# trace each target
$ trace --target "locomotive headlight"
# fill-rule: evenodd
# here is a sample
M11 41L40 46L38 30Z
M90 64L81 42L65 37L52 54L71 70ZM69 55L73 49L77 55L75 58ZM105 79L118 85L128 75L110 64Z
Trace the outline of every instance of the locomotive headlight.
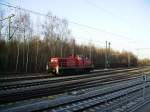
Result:
M51 62L57 62L57 59L51 59Z
M51 62L54 62L56 60L51 59Z

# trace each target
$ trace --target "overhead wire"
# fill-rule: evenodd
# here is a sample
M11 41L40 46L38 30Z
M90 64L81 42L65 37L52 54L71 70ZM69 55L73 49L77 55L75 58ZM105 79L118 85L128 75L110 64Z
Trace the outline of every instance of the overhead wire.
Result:
M129 24L125 19L113 12L104 8L97 4L89 0L83 0L86 4L90 5L106 13L113 16L114 18L116 15L117 19L121 19L120 20L125 22Z
M135 43L135 41L130 37L118 34L118 33L111 32L104 29L102 29L91 26L84 24L82 24L78 22L70 20L68 20L69 23L82 27L90 29L95 31L102 32L103 32L110 35L115 36L113 37L117 38L115 37L125 39L129 42ZM23 10L22 11L31 13L37 15L46 17L50 18L54 17L40 12L35 11L21 7L19 7L15 5L11 4L7 2L6 4L6 2L4 3L0 2L0 5L5 6L19 10ZM92 2L88 0L86 0L88 4L89 4L95 7L96 8L98 8L103 11L107 13L113 15L111 16L115 16L124 21L125 20L114 13L108 10L107 10L100 6L96 4L95 4Z
M91 26L79 23L74 21L68 20L68 22L79 26L91 29L96 31L101 32L112 35L115 37L126 39L129 41L130 40L132 40L131 37L124 36L119 34L108 31L107 30L98 28ZM1 5L14 8L19 10L23 10L23 11L38 15L48 17L53 17L48 15L42 13L27 9L26 8L18 7L9 3L10 4L6 3L8 4L4 3L1 3L0 1L0 5Z

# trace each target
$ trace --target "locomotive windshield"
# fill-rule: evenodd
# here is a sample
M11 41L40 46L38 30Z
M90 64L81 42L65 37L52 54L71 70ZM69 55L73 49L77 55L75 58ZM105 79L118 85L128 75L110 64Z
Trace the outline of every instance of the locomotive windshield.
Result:
M87 60L90 59L86 56L82 55L77 55L77 58L80 59L85 59Z

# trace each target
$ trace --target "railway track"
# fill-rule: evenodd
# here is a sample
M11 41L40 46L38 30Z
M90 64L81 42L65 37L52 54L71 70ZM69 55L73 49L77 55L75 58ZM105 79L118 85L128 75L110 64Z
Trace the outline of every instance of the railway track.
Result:
M46 79L44 75L36 76L32 76L34 77L38 78L34 80L33 81L34 78L31 80L27 80L26 77L22 78L22 76L19 81L7 82L4 81L5 79L2 81L1 80L2 84L0 86L0 90L4 90L8 89L17 88L31 86L45 84L57 82L64 81L74 80L93 77L97 77L98 75L102 76L104 75L108 75L117 73L128 72L130 71L135 72L133 71L140 72L136 70L139 70L139 68L134 68L130 69L126 69L124 70L120 69L108 71L99 72L97 71L93 73L98 73L100 74L95 74L91 73L91 74L78 75L74 76L62 77L50 78L52 79L48 78L47 79L47 75L46 75ZM32 77L31 75L29 78L33 78ZM40 80L39 78L42 77ZM26 80L24 80L25 78Z
M44 74L40 73L36 73L34 74L25 75L17 76L19 75L15 76L11 76L7 77L8 76L2 77L0 77L0 82L5 83L6 82L10 83L16 81L30 80L37 79L41 79L50 78L51 76L51 74Z
M28 80L39 79L52 78L53 76L52 74L42 73L33 73L35 74L31 73L27 74L28 73L20 74L18 72L16 76L16 74L14 75L15 74L9 75L11 74L7 75L0 75L0 82L4 82L2 83L9 82L19 81L22 80L20 81L24 80ZM99 73L103 74L107 73L105 74L109 73L108 74L112 72L117 72L115 73L119 72L130 71L142 68L144 67L139 67L137 68L133 68L121 69L123 68L111 69L106 70L104 69L99 69L92 71L89 73L87 74ZM81 75L85 75L83 74L75 74L80 77ZM62 75L68 77L67 73L66 75L64 75L66 74ZM68 75L72 77L76 75ZM54 76L57 77L62 77L60 76ZM145 66L144 68L146 68Z
M144 86L146 90L145 93L145 100L142 100L143 94L143 83L144 85L143 78L140 76L132 78L131 78L125 81L121 81L116 83L100 86L73 91L74 92L76 92L76 94L72 94L60 96L55 98L40 99L24 102L19 102L15 104L4 106L0 106L0 108L1 112L6 112L27 111L31 111L58 112L75 112L79 111L88 112L102 111L103 112L115 110L118 112L127 111L125 112L130 112L134 110L140 105L146 101L149 101L150 96L148 96L150 91L150 76L148 76L145 86ZM118 109L122 109L123 110L118 111L116 110ZM83 91L84 89L84 92L80 92ZM122 107L125 106L127 107Z
M38 85L30 86L19 88L3 90L1 90L0 95L0 102L6 103L11 102L28 99L40 97L57 94L59 94L67 91L67 92L80 89L86 88L103 85L104 84L109 81L116 81L122 79L126 79L134 76L138 74L137 73L141 72L141 70L136 70L136 73L135 71L127 74L128 73L120 73L112 75L100 76L97 73L97 76L93 77L83 78L79 77L78 79L74 79L74 77L72 80L70 79L66 81L57 82L59 81L57 81L53 83L43 84ZM144 71L148 70L149 72L149 68L145 68Z
M79 100L75 100L75 99L71 101L70 99L68 100L64 100L67 102L63 103L55 103L54 105L50 104L52 106L46 109L42 109L45 110L59 112L59 111L63 111L65 112L69 110L70 111L83 111L88 110L92 108L94 108L94 106L101 105L102 105L102 103L108 102L113 100L114 98L115 100L123 96L126 97L126 95L134 93L134 95L138 92L139 92L140 89L142 89L142 82L139 83L135 82L127 82L131 85L126 84L128 83L123 84L128 86L124 86L121 84L120 88L118 87L117 89L111 90L111 92L108 90L106 94L104 94L100 95L97 90L91 94L92 92L90 93L89 91L88 95L86 94L85 94L81 97L80 95L77 99ZM105 109L100 109L99 107L99 112L100 110L102 111L106 111L109 109L105 107Z
M143 101L142 91L142 86L138 85L137 86L131 87L128 88L123 90L123 89L119 91L114 92L107 95L101 96L102 97L98 96L94 97L85 99L83 100L78 101L61 106L50 109L43 109L43 111L48 112L50 111L55 112L61 112L59 111L68 112L75 112L79 111L88 112L94 111L93 112L97 111L98 112L106 112L111 111L109 112L115 111L119 112L118 111L122 112L127 111L125 112L130 112L134 110L135 110L136 105L142 104L141 102ZM150 90L146 93L147 95L150 91ZM146 88L148 88L150 89L149 87ZM128 96L128 101L127 99ZM40 111L42 111L41 109Z

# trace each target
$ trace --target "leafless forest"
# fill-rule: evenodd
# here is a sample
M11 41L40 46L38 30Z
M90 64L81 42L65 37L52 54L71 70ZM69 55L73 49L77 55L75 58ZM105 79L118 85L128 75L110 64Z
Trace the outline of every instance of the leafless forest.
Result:
M138 59L133 53L125 51L119 52L115 50L110 48L111 49L100 48L96 46L93 44L89 43L89 45L82 45L77 43L74 36L72 34L71 29L69 29L69 22L65 19L60 18L50 13L49 13L42 19L38 23L38 17L36 17L36 23L34 22L35 18L31 16L32 12L28 11L20 10L14 8L13 14L16 15L10 19L10 24L8 20L9 19L1 20L8 17L12 14L7 11L5 11L2 7L0 10L0 20L1 18L0 25L0 71L3 72L41 72L45 71L45 68L49 58L52 57L58 56L65 57L73 53L76 54L80 54L90 57L95 67L101 68L105 68L105 63L106 53L108 58L110 67L121 67L136 66L140 64L144 64L148 62L147 60L141 61L138 60ZM35 14L33 15L37 15L41 16L40 14ZM102 38L104 37L99 37Z

